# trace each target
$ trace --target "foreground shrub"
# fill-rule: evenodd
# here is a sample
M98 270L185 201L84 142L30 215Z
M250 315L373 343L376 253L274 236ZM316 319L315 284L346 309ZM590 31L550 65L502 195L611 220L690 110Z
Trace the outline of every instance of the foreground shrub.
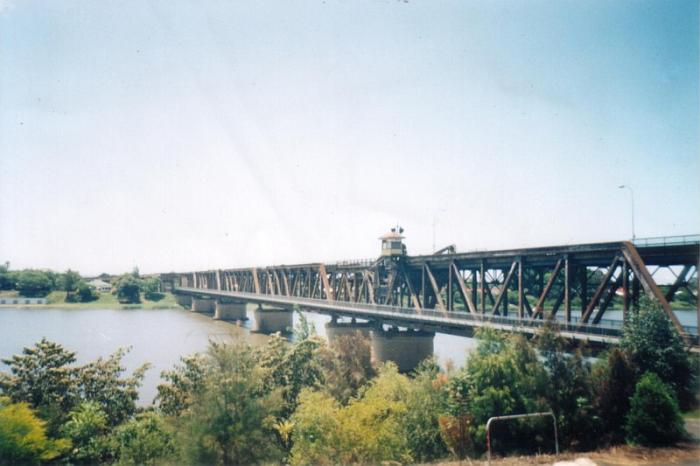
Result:
M322 464L378 464L388 461L406 463L412 460L406 436L402 428L402 422L408 409L405 402L409 389L409 379L399 373L393 364L386 364L359 398L351 400L347 406L341 408L331 396L321 392L312 392L307 389L302 390L297 409L292 417L294 424L291 463L295 465Z
M697 357L690 354L683 341L668 317L658 304L651 302L647 300L637 314L633 313L630 322L625 326L621 344L621 348L628 356L639 377L646 372L654 372L661 380L672 388L682 409L687 410L696 405L697 381Z
M112 456L109 442L106 436L108 432L107 418L105 414L95 402L83 402L69 414L69 420L61 429L61 433L71 440L72 446L68 458L71 462L95 464L107 460Z
M183 462L189 464L253 464L277 461L281 456L274 428L275 420L283 406L279 391L267 392L264 382L264 370L260 367L250 345L221 345L211 342L205 363L202 389L188 401L190 407L184 411L179 419L174 420L178 433L178 443L182 449Z
M625 437L624 423L629 409L630 399L634 392L636 381L636 376L634 368L628 360L625 354L618 348L613 348L608 354L606 359L601 360L597 363L592 375L595 394L594 404L598 413L600 413L604 438L602 439L604 444L612 444L624 442Z
M59 456L70 446L70 442L62 439L54 440L47 438L45 428L45 423L36 416L27 403L10 403L9 398L0 398L0 465L19 464L37 464L42 461L49 461Z
M671 444L680 439L684 431L682 418L676 400L672 391L655 373L646 372L636 386L634 394L630 401L630 408L625 427L627 434L627 440L631 443L654 446Z
M120 464L133 465L147 465L154 464L160 460L172 459L175 453L175 445L173 437L160 416L154 413L144 413L119 426L114 433L113 440L115 450Z

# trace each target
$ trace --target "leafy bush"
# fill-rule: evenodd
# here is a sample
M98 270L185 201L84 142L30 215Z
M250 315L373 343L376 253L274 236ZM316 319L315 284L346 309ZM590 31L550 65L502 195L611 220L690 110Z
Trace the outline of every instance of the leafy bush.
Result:
M77 295L80 302L90 302L99 299L99 294L91 287L85 282L81 281L77 287Z
M28 297L44 297L50 293L53 289L54 285L52 278L47 272L35 270L26 270L18 273L16 286L21 296Z
M608 353L607 358L598 362L592 375L595 398L594 404L601 417L604 443L618 443L623 442L625 437L624 424L629 408L630 399L634 392L636 381L636 376L634 368L629 361L625 353L618 348L614 348Z
M560 431L560 443L572 449L587 449L594 448L598 439L601 421L597 411L593 405L594 396L591 381L591 370L589 364L578 349L570 353L566 351L566 343L560 335L559 330L555 323L549 322L543 326L537 334L536 345L544 362L546 373L545 387L542 387L542 394L548 405L555 415Z
M109 440L106 435L108 431L107 419L105 414L95 402L82 402L69 415L69 419L61 429L61 433L73 443L68 457L71 462L81 462L95 464L105 461L113 455L112 449Z
M75 291L82 280L81 276L76 272L69 269L59 277L59 281L58 279L60 289L69 293Z
M158 301L164 298L164 294L160 292L161 288L161 283L159 278L147 278L141 282L142 290L144 293L144 298L151 301Z
M139 279L127 273L119 278L116 284L117 299L122 303L133 304L140 303L140 297L141 283Z
M676 400L671 389L654 373L648 372L641 377L635 388L635 392L630 401L630 409L626 421L625 429L627 433L627 440L631 443L647 445L666 445L671 444L680 439L684 433L683 422Z
M10 397L14 403L27 402L48 423L49 433L55 433L59 427L65 422L67 415L75 406L79 399L78 390L78 368L72 365L76 362L76 353L67 350L60 345L44 338L32 347L24 348L21 355L15 355L2 361L10 370L9 375L0 371L0 393Z
M694 365L693 358L687 349L682 339L660 306L647 300L637 314L633 314L631 320L625 327L621 344L621 348L628 356L636 371L638 377L645 372L653 372L663 381L671 386L677 397L681 409L687 410L696 405L696 395L698 387L697 368L697 357Z
M163 414L174 417L179 416L182 412L190 407L196 394L200 392L204 388L205 364L204 357L198 354L180 358L181 364L177 365L171 370L161 372L161 378L165 382L158 385L155 403Z
M410 407L402 417L401 424L413 459L422 462L448 456L448 448L441 435L440 422L440 415L448 409L448 395L445 386L448 377L442 372L434 359L427 359L418 366L409 382L408 392L405 399L406 405Z
M144 413L119 426L115 431L113 438L116 455L119 459L119 464L132 465L151 465L160 460L171 459L174 455L176 450L173 436L167 428L162 418L154 413Z
M486 433L485 426L490 417L547 410L547 406L541 401L548 376L533 347L525 338L519 335L509 335L492 329L484 328L477 332L478 345L469 355L465 368L461 370L468 390L459 393L466 398L462 402L466 403L467 410L473 417L473 436L475 448L484 450ZM493 447L512 450L526 445L518 439L532 434L526 424L521 422L498 423L492 430ZM534 448L538 446L533 442L529 442L528 446Z
M8 398L0 398L0 464L37 464L43 461L49 461L59 456L70 446L70 442L62 439L54 440L47 438L44 422L36 416L27 403L11 403Z
M305 389L301 393L299 405L292 418L294 425L291 464L296 465L319 464L378 464L392 461L406 463L411 461L410 451L405 433L402 427L402 421L408 409L405 400L409 390L409 382L407 377L398 373L395 365L388 363L380 370L379 374L363 392L359 398L351 400L347 406L341 407L330 395Z
M67 422L69 414L83 401L95 402L106 415L108 426L114 426L135 413L138 390L148 365L143 365L128 377L122 377L125 370L121 362L127 350L121 348L107 358L101 358L81 366L74 365L76 360L74 352L68 351L58 344L43 339L32 347L23 349L23 353L1 361L9 366L10 374L0 372L0 393L8 396L15 402L27 402L48 424L49 435L56 435L60 426Z
M175 422L178 430L178 443L181 447L185 462L189 464L252 464L281 459L282 453L278 447L273 426L274 420L281 409L281 398L277 391L268 392L265 386L264 370L259 366L252 348L247 345L221 345L211 342L205 363L205 372L202 389L193 394L190 406Z
M0 290L10 290L15 289L16 285L16 272L11 272L9 269L10 265L8 261L3 264L0 264Z

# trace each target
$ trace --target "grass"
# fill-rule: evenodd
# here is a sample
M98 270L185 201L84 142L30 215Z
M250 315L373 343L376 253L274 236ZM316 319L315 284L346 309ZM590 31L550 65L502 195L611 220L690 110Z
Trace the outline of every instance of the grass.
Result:
M700 419L700 408L697 408L694 410L683 413L683 417L687 419Z
M99 299L91 302L83 303L69 303L65 302L66 293L62 291L54 291L47 296L48 304L44 305L29 306L25 305L19 307L56 307L66 309L159 309L178 308L179 306L176 302L174 296L170 293L164 293L163 298L156 301L145 300L142 293L141 297L141 303L137 304L125 304L119 303L115 296L110 293L99 293Z

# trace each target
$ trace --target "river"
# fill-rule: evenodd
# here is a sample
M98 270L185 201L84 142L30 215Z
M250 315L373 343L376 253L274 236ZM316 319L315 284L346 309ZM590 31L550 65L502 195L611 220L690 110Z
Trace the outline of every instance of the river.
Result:
M49 308L0 308L0 358L6 358L21 352L23 347L31 346L43 337L61 344L66 348L77 353L78 363L84 363L108 355L121 347L131 347L131 351L123 360L129 372L145 362L149 362L152 366L146 374L140 393L140 405L146 405L152 402L156 394L161 371L172 368L182 356L206 350L209 340L231 342L238 341L247 342L255 346L263 345L270 337L249 331L249 322L243 325L213 320L210 316L179 309L151 310L118 310L96 309L85 310ZM469 338L441 334L437 334L434 343L435 354L443 365L450 361L460 367L464 362L468 349L474 347L475 341ZM325 335L324 324L331 319L327 316L308 312L307 317L320 335ZM7 371L8 367L0 362L0 371Z

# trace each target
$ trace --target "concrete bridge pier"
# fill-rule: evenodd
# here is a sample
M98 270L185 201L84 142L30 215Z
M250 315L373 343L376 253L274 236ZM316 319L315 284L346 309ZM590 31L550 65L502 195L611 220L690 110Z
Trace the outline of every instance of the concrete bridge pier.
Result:
M265 308L258 306L253 313L252 331L262 333L272 334L277 332L286 333L290 331L293 327L293 312L291 309L279 308Z
M214 318L216 320L234 321L239 320L247 320L246 306L246 302L240 302L230 301L223 299L216 299Z
M393 361L401 372L409 372L417 367L420 362L433 355L435 333L410 329L406 330L400 330L396 329L384 330L380 328L371 331L372 354L374 361L379 362Z
M186 308L190 309L192 304L192 301L190 296L177 294L176 293L175 298L177 304Z
M354 318L349 322L340 322L334 318L331 321L325 324L326 337L330 345L332 345L337 342L338 338L345 336L354 335L359 332L363 338L369 339L370 335L370 331L373 327L373 324L369 322L357 322Z
M191 300L191 309L193 312L206 313L213 313L215 309L215 301L211 299L202 298L198 298L192 297Z

